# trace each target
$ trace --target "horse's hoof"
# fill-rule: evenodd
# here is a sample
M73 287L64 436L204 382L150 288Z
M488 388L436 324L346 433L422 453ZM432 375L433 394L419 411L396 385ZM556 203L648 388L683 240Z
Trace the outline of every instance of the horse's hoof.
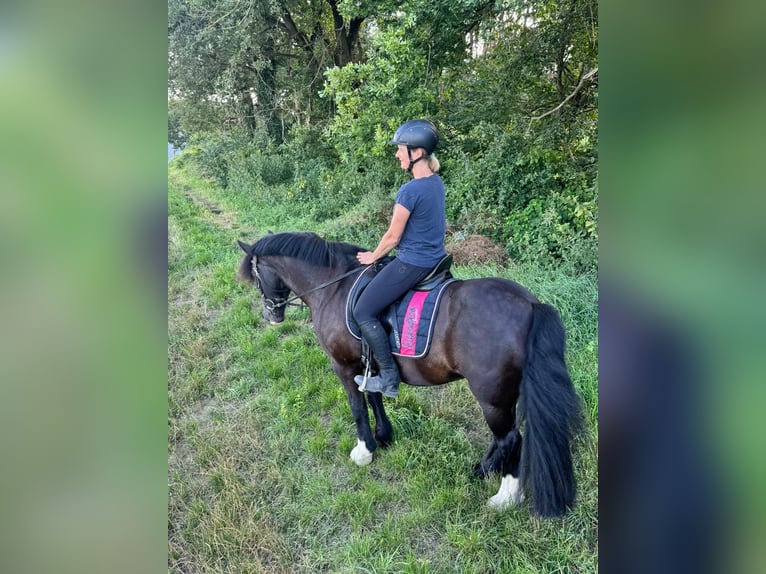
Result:
M499 497L496 495L489 499L487 503L487 507L491 510L497 512L501 512L506 510L513 506L512 502L507 500L501 501L495 500Z
M364 466L368 465L372 462L373 458L373 453L368 450L364 441L358 440L357 446L352 450L350 454L350 458L359 466Z
M378 442L378 447L383 448L387 448L391 446L392 444L392 439L388 438L386 438L375 436L377 444Z
M523 501L523 493L520 487L519 480L509 474L503 477L498 493L489 499L488 504L489 508L496 511L503 511L519 504Z
M377 428L374 436L377 443L378 447L386 448L392 445L393 439L393 430L390 424L381 424L379 428Z

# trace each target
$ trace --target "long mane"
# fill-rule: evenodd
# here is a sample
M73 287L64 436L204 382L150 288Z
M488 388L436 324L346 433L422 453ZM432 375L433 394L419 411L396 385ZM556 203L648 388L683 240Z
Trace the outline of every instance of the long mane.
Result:
M360 265L356 259L356 253L366 250L354 244L339 242L329 242L312 232L285 232L274 234L270 234L257 241L253 246L253 254L257 256L278 256L293 257L311 264L323 267L341 268L345 270Z

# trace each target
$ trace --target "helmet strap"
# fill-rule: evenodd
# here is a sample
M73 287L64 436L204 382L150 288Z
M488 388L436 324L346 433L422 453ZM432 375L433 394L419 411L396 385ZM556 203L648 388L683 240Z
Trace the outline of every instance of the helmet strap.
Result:
M407 169L407 172L412 173L413 165L419 161L426 159L427 157L425 153L418 158L413 160L411 153L412 147L411 149L408 145L407 149L409 162L409 165Z

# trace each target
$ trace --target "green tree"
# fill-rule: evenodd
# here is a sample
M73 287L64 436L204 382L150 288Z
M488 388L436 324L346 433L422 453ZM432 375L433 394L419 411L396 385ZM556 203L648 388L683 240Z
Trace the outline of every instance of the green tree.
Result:
M252 0L169 0L169 97L185 101L180 120L183 126L186 113L199 116L217 109L221 114L212 114L212 118L224 117L218 128L243 127L252 137L260 129L273 141L280 142L292 125L307 125L330 114L332 109L317 98L322 82L322 73L325 67L346 65L360 55L359 34L364 18L359 16L346 18L340 13L337 1L284 0L268 2Z
M323 218L345 212L359 196L386 193L401 177L386 143L401 121L422 116L436 122L442 136L438 152L447 184L449 216L457 233L480 232L506 244L513 257L552 261L576 260L578 266L594 265L597 234L598 6L596 0L269 0L169 0L169 137L188 137L203 132L227 132L207 143L199 156L220 181L246 188L253 177L261 185L296 185L306 202L321 197ZM284 197L296 197L291 189Z

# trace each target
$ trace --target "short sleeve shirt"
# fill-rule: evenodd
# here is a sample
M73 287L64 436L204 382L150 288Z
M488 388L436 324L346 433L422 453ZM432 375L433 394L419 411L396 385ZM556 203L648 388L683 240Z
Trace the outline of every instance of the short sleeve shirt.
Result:
M414 179L403 185L397 193L396 203L401 205L409 211L410 215L399 243L397 256L402 262L421 267L433 267L447 254L444 244L446 229L445 188L442 180L439 175L435 174L428 177Z

